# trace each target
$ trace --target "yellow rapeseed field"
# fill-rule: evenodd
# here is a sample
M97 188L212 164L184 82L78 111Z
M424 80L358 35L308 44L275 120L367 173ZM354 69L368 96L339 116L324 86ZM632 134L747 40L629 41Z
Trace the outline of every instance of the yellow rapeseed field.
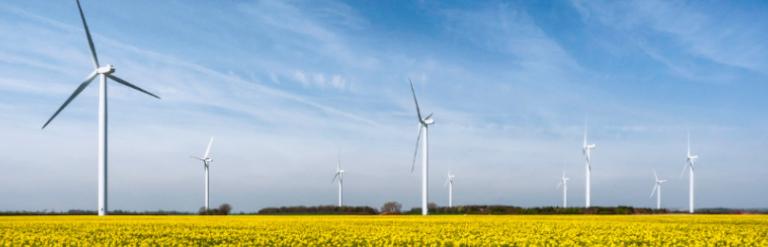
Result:
M258 245L303 246L402 246L424 245L437 246L507 246L522 245L545 246L768 246L768 216L754 215L644 215L640 216L394 216L110 216L101 218L94 216L20 216L0 217L0 246L66 246L121 245L143 246Z

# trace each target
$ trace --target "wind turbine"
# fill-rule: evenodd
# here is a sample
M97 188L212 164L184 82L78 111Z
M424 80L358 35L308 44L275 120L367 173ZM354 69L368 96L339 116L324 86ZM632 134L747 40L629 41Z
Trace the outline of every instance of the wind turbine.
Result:
M684 174L686 169L690 170L689 171L689 213L694 213L694 165L697 159L699 158L698 155L692 155L690 145L690 133L688 133L687 138L687 147L686 164L683 169L681 173L681 178Z
M339 157L337 164L337 166L335 174L332 180L332 182L337 181L338 183L338 206L341 207L343 206L343 183L344 171L341 167L340 163L340 159Z
M591 154L592 150L596 148L596 144L588 144L587 137L587 131L588 127L585 121L584 137L583 140L582 152L586 159L586 177L585 204L588 209L591 205Z
M409 79L419 124L419 128L416 145L411 170L413 173L415 166L416 158L418 154L420 145L422 148L422 209L422 215L428 215L428 126L434 124L432 113L423 118L417 101L417 100L412 81ZM419 142L423 140L423 143Z
M209 143L203 156L202 157L192 156L191 157L198 160L202 161L204 168L204 182L205 186L204 201L204 207L207 211L210 207L209 206L209 167L212 163L212 159L210 151L214 139L215 138L211 137Z
M564 170L561 178L560 181L557 186L558 190L561 186L563 189L563 208L566 208L567 206L567 183L570 178L566 177L565 172Z
M79 0L76 1L91 53L94 69L49 119L42 127L42 129L46 128L57 115L93 81L98 75L99 79L98 123L98 215L102 216L106 215L108 211L107 200L107 164L108 160L107 135L107 78L111 79L126 86L156 98L161 99L158 96L136 86L114 75L115 69L113 65L109 64L101 66L98 59L93 41L80 4Z
M455 176L452 172L449 172L445 183L444 186L448 186L448 207L450 208L452 207L452 203L453 187Z
M667 180L659 179L659 178L655 170L653 170L654 177L655 179L655 183L649 198L653 197L655 193L657 197L657 209L661 209L661 185L665 182L667 182Z

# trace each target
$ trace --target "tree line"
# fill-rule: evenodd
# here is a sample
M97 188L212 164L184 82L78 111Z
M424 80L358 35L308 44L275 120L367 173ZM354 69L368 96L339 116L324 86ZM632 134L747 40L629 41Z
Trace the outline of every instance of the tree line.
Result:
M664 209L640 208L630 206L598 207L583 208L579 207L523 207L504 205L464 205L452 207L441 207L434 203L428 203L429 213L435 215L565 215L569 214L574 215L582 214L601 215L659 214L687 213L687 211ZM366 206L337 206L333 205L269 207L261 209L256 212L240 212L234 214L243 215L380 215L416 215L421 214L421 207L416 207L406 211L399 202L391 201L384 203L379 209ZM109 215L227 215L232 214L232 205L225 203L216 208L202 208L196 213L192 212L159 210L151 211L139 211L117 210L110 211ZM47 215L97 215L96 210L79 210L78 209L63 211L0 211L0 216ZM697 209L697 214L768 214L768 209L744 209L713 208L709 209Z

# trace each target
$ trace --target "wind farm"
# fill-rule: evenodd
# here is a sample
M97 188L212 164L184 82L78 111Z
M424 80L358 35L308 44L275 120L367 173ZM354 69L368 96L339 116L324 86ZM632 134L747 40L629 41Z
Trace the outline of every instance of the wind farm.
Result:
M138 2L75 0L48 2L10 0L0 10L0 134L0 169L0 245L175 245L344 246L348 245L591 246L599 245L768 246L768 198L761 196L768 172L764 155L768 130L763 112L768 66L768 18L758 14L768 10L766 3L633 1L619 2L407 2L296 1L194 2Z

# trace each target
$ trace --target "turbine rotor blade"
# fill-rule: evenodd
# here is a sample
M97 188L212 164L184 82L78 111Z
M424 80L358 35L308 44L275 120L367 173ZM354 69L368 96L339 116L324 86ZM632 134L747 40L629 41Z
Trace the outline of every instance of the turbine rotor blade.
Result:
M339 174L341 173L337 172L336 172L331 182L331 183L335 182L338 177L339 179Z
M423 122L424 119L422 118L420 110L416 96L414 87L412 82L410 78L409 79L409 80L413 97L417 113L417 116L419 120L419 122Z
M209 155L210 157L210 153L211 147L214 139L215 138L211 137L208 145L206 149L206 151L203 157L206 158L210 158Z
M411 173L413 173L415 168L415 164L419 149L420 145L421 136L423 128L423 127L420 123L419 127L418 136L417 135L416 145L414 153L413 158L411 169Z
M340 159L340 155L338 155L337 158L337 172L341 170Z
M583 146L586 150L587 149L589 148L588 141L588 120L585 116L584 124L583 141Z
M94 63L94 68L98 68L100 67L99 63L95 49L94 43L91 36L83 11L80 4L79 0L76 0L76 1L80 15L84 28L87 38L92 57L93 65Z
M687 156L689 157L691 156L690 145L690 132L688 132L687 135Z
M96 71L94 71L88 76L86 80L81 83L70 96L60 107L49 119L42 127L41 129L44 129L67 105L85 89L93 80L96 76L97 75Z
M659 179L657 175L657 173L655 169L653 169L653 172L655 180L658 181Z
M117 82L134 89L138 91L142 92L158 99L160 99L160 97L143 89L128 82L120 78L110 74L106 76L116 81Z
M204 161L204 159L196 156L190 156L190 158L196 159L202 161Z
M687 162L684 166L682 171L681 172L680 177L682 178L684 175L686 168L688 168L689 164Z
M649 198L652 198L653 196L656 192L658 188L658 184L654 185L654 186L650 195Z

